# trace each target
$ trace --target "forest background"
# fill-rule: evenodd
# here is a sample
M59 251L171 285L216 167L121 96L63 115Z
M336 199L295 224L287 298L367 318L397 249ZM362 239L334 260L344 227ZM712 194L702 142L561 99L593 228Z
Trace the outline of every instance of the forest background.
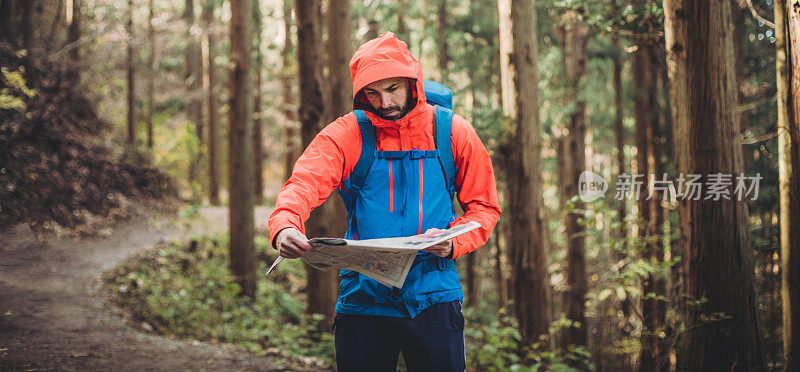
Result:
M357 46L387 31L394 31L421 63L426 77L453 88L455 111L472 123L493 158L504 215L486 246L458 261L466 297L468 364L472 370L536 369L623 370L796 370L800 361L800 258L800 0L641 1L517 0L480 1L163 0L1 0L0 5L0 146L0 229L27 222L34 230L93 230L88 225L132 200L156 200L176 196L184 206L178 218L191 220L204 205L229 205L230 233L173 243L123 265L107 276L108 288L137 324L147 323L153 331L191 339L236 343L258 353L272 353L325 368L332 364L332 336L329 329L338 286L335 274L322 273L293 262L267 282L262 267L277 255L253 222L253 205L271 206L301 151L324 125L352 109L348 61ZM308 222L308 236L335 236L343 233L341 211L332 197ZM606 181L607 192L595 200L581 199L581 174L587 170ZM691 174L703 187L698 198L690 197Z

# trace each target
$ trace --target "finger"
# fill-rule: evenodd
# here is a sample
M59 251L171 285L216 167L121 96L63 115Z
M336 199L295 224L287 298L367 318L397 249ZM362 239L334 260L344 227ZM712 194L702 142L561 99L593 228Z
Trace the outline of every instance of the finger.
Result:
M305 254L305 251L293 244L287 242L283 242L280 252L288 258L297 258Z
M308 240L304 235L300 234L293 234L295 235L288 236L288 237L293 244L304 251L314 250L313 249L313 248L308 242Z

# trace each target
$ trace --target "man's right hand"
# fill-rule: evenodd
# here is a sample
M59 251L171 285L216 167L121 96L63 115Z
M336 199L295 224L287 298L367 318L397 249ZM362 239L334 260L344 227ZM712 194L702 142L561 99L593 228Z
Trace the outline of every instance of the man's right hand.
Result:
M294 228L285 228L279 232L276 238L276 248L279 252L280 255L286 258L295 259L301 257L309 251L313 251L313 247L309 244L306 236L298 230Z

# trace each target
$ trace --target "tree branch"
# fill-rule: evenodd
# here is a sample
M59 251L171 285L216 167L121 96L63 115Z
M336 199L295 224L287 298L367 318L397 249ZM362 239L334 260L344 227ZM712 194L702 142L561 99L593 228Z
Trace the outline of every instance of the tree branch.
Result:
M776 27L774 23L769 21L758 14L754 7L752 3L752 0L746 0L746 2L750 11L753 16L753 17L762 22L769 27L773 29L777 28Z

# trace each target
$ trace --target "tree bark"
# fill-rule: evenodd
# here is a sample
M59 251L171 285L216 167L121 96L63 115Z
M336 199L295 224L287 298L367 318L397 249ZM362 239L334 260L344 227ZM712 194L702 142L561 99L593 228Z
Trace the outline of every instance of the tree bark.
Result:
M327 121L331 122L337 118L353 110L352 91L352 83L349 68L349 61L352 56L351 38L352 30L350 19L350 1L330 1L327 16L328 39L327 43L328 59L328 75L330 103L328 111Z
M20 17L17 31L16 31L20 38L19 42L22 49L30 50L32 46L31 44L33 35L32 34L32 8L36 0L25 0L23 1L17 2L19 17Z
M135 127L135 77L134 54L133 7L133 0L128 0L128 14L126 31L127 33L127 39L126 43L127 49L126 59L128 88L127 103L127 144L129 148L133 149L135 145L136 128Z
M658 146L658 105L655 94L658 90L654 51L651 46L640 44L634 56L634 86L637 86L634 98L638 168L636 174L644 175L643 181L649 185L651 177L661 180L660 152ZM643 324L639 371L659 371L665 368L666 357L664 354L666 346L658 334L664 326L663 301L656 298L643 298L641 311ZM648 191L647 196L641 194L637 201L639 213L639 237L643 243L641 257L657 267L663 262L664 253L661 241L662 235L663 213L660 203L662 195L654 192L651 198ZM646 296L649 292L661 297L665 294L665 285L657 272L643 278L642 293Z
M586 46L588 39L587 28L579 19L576 11L570 10L565 13L562 19L562 26L564 30L564 60L570 98L575 101L575 109L569 120L564 146L562 147L564 163L561 167L567 175L562 190L562 199L567 201L578 194L577 181L585 168L586 101L579 94L580 83L586 73ZM587 345L587 329L584 315L585 309L585 297L587 289L585 259L585 244L583 236L584 229L579 223L580 212L573 211L566 214L564 221L567 250L566 288L564 295L564 305L567 319L574 321L572 326L564 329L559 340L560 346L566 349L567 345ZM583 211L583 203L577 200L573 204L576 211Z
M67 46L77 42L80 38L81 7L81 0L67 0L70 2L67 4L68 16L66 19L68 29L67 38ZM68 52L68 78L73 81L79 81L81 72L80 63L80 47L76 46Z
M800 288L797 284L800 280L800 71L800 0L777 0L774 5L777 59L776 57L778 109L779 159L780 213L780 229L783 330L783 352L785 360L784 371L800 370Z
M187 118L194 126L195 130L195 134L200 144L204 144L203 127L202 122L203 118L202 111L201 73L200 68L201 61L197 40L195 21L194 4L194 0L186 0L185 3L183 17L185 23L186 29L185 70L185 78L184 83L187 89L186 100L187 114ZM191 161L188 178L190 182L198 181L200 177L199 173L202 154L198 151L194 158Z
M258 4L258 0L253 1L253 12L255 31L256 36L254 41L255 65L254 63L255 75L255 83L253 108L254 114L254 130L253 147L255 187L255 202L259 204L263 203L264 182L263 181L264 174L263 145L263 129L262 96L261 92L262 80L263 57L261 53L261 40L262 28L261 13Z
M688 371L747 370L765 368L757 315L752 253L750 242L747 204L732 195L731 200L698 200L682 197L680 203L682 260L684 264L684 293L689 299L685 305L684 316L686 324L685 343L681 368ZM718 1L712 6L688 0L665 0L665 33L675 145L678 174L700 174L705 178L714 173L737 175L742 172L741 148L736 141L739 130L731 19L730 1Z
M148 52L148 67L147 86L148 110L146 115L147 129L147 146L151 151L153 147L153 121L154 99L154 79L156 71L155 70L155 36L153 24L154 10L154 0L148 0L148 30L147 34Z
M215 53L215 41L213 32L214 18L214 1L206 1L203 5L202 17L203 19L203 43L202 47L203 75L203 88L207 102L207 116L208 140L207 142L208 154L209 200L212 205L218 205L220 202L219 198L218 157L218 145L219 141L218 134L218 98L216 90L216 67L214 63Z
M512 0L511 5L513 52L511 56L514 74L516 124L508 127L506 135L508 157L507 168L509 209L508 207L509 234L507 239L512 265L513 290L515 313L519 321L522 345L532 345L540 334L547 334L550 324L550 298L549 277L547 269L547 231L542 217L543 213L539 105L537 62L536 13L534 0Z
M500 60L500 80L501 102L504 115L508 118L515 119L516 111L515 103L514 70L511 64L511 55L513 51L512 23L511 18L511 0L498 0L498 5Z
M293 60L291 57L294 49L292 37L292 0L284 0L283 14L285 33L284 46L282 52L283 74L283 112L286 120L284 128L284 142L286 147L284 159L284 179L286 180L290 177L294 163L299 156L298 151L296 128L296 115L297 111L293 86L292 74L290 73L294 68Z
M252 136L252 73L251 69L252 29L252 0L231 0L229 89L228 138L228 175L230 227L230 269L245 296L254 298L256 291L256 258L254 242L253 187Z
M322 81L321 7L320 0L296 0L295 3L298 38L297 59L299 64L298 72L300 91L300 102L309 103L299 105L298 115L300 119L303 145L305 149L322 128L326 105L326 97ZM324 272L305 265L307 273L308 314L318 313L325 316L325 320L319 324L319 329L330 329L333 319L334 309L338 292L338 279L336 271ZM333 204L334 199L330 199L313 211L306 225L307 236L340 236L345 230L339 226L345 220L337 211L338 205Z
M437 63L438 61L439 78L442 83L446 85L449 79L448 76L448 64L450 59L448 51L447 32L447 22L448 18L447 5L447 0L438 0L437 9L437 30L438 56Z

